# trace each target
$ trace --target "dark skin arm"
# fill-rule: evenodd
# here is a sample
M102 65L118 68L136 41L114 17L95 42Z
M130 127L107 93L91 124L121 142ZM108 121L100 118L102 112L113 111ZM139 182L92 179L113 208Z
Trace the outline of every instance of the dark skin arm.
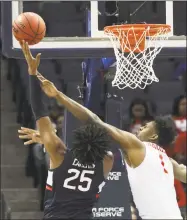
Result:
M96 115L88 109L71 99L61 92L57 90L53 83L47 80L39 73L37 73L37 76L41 83L41 86L44 92L50 97L56 98L56 100L60 102L62 104L77 118L81 121L86 122L91 121L101 126L107 130L112 138L119 143L123 151L125 151L128 155L129 163L134 166L138 166L143 160L145 155L145 148L142 142L134 135L128 132L119 129L104 122Z
M37 127L40 133L40 136L46 150L49 153L51 162L50 163L50 168L53 169L57 168L63 161L66 148L65 144L62 141L56 134L52 125L51 121L49 117L44 117L37 120Z
M82 105L75 101L70 98L61 92L57 90L53 83L46 79L45 79L38 71L37 76L41 83L41 86L46 95L50 97L56 98L56 100L62 104L77 118L81 121L83 122L87 122L91 121L103 127L107 130L114 140L115 140L125 147L125 149L138 148L142 146L142 142L134 135L128 132L119 129L102 121L98 116ZM131 145L134 144L134 146Z
M171 162L173 166L174 175L175 179L176 179L184 183L186 183L187 181L187 179L186 166L182 164L179 164L174 160L170 158Z
M50 118L46 116L47 117L42 117L40 118L36 121L37 127L39 131L41 139L43 144L50 156L51 163L50 164L51 168L55 168L59 166L62 162L64 158L64 154L63 153L65 152L66 148L64 144L61 140L56 134L51 122ZM33 57L30 51L28 44L23 41L24 42L20 42L22 49L23 52L28 65L28 69L29 75L36 75L38 66L39 66L40 60L40 54L37 55L36 58Z

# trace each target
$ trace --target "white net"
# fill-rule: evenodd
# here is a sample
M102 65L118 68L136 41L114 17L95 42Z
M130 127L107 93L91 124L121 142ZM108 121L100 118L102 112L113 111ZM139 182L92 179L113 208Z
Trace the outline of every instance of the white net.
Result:
M154 35L150 27L148 27L142 31L142 35L137 36L137 29L131 27L127 30L120 29L120 25L119 28L115 29L115 32L109 29L105 28L105 33L110 39L114 48L116 59L116 73L114 78L112 82L112 86L116 86L120 89L123 89L129 86L132 90L138 87L143 90L147 85L150 85L153 81L158 83L159 79L156 76L153 69L153 62L158 53L160 52L163 46L162 42L168 38L168 28L160 27L158 31ZM142 50L142 42L145 42L145 46ZM132 38L134 42L134 45L132 45ZM124 52L128 51L128 53Z

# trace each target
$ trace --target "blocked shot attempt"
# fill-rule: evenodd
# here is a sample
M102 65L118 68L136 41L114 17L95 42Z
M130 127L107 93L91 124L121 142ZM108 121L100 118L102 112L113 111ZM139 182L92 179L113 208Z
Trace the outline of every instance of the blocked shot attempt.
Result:
M71 99L61 92L57 90L53 83L43 77L37 70L39 64L38 59L33 58L31 54L27 43L22 42L22 46L28 65L30 73L46 95L59 101L76 117L80 120L86 123L92 123L106 131L113 139L119 143L123 152L125 162L127 166L129 180L135 204L139 211L141 217L145 219L156 218L178 219L182 219L182 217L177 203L176 194L174 186L174 178L186 183L186 168L184 165L180 165L175 161L171 159L166 155L165 150L157 145L169 145L175 140L176 134L175 124L170 116L159 117L143 126L138 133L137 137L129 133L116 128L100 120L99 117L83 106ZM147 183L147 178L155 179L154 180L151 185ZM139 180L144 183L141 188L139 184ZM147 209L151 204L155 204L151 208ZM154 197L150 196L154 192Z

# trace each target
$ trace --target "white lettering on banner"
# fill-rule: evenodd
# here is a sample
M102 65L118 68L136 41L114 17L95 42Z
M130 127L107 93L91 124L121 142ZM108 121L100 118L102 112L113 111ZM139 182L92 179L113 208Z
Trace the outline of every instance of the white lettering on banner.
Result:
M99 208L93 208L92 211L94 217L122 217L124 212L124 207L101 207Z
M121 176L121 172L110 172L107 178L109 180L115 180L115 181L119 180L119 179Z

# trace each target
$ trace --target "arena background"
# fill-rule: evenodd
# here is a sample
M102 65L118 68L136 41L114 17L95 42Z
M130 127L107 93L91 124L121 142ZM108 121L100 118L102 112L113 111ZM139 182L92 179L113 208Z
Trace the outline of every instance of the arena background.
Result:
M35 145L25 148L22 142L18 139L17 132L20 126L35 128L35 124L33 119L28 96L28 82L27 67L23 58L19 45L13 37L11 25L16 16L23 11L30 11L40 14L44 19L47 25L47 34L43 42L32 47L33 53L42 52L42 60L39 70L45 77L54 82L58 89L64 92L73 99L82 103L107 122L122 129L126 129L130 123L129 108L132 101L136 98L140 98L145 101L151 116L163 114L172 114L172 106L175 98L186 93L186 1L152 1L98 2L81 1L47 2L38 1L31 2L11 1L1 1L1 123L1 187L7 204L5 209L9 213L6 218L10 218L10 211L13 219L39 219L41 215L46 176L46 171L48 164L48 158L41 145ZM165 46L154 62L154 70L161 82L150 85L144 90L137 89L133 90L129 89L119 90L110 86L115 73L115 59L112 48L107 39L101 42L103 26L126 22L137 23L141 22L154 23L166 23L172 25L172 34L179 37L172 37L167 41ZM131 219L131 213L130 208L132 201L126 170L122 160L118 145L113 142L113 150L116 159L115 164L109 178L109 182L104 189L99 203L93 210L94 217L104 219ZM51 113L51 118L57 128L59 136L71 147L71 137L73 129L81 124L60 105L51 100L47 100ZM186 117L176 121L185 133L186 130ZM186 213L184 204L180 209Z

